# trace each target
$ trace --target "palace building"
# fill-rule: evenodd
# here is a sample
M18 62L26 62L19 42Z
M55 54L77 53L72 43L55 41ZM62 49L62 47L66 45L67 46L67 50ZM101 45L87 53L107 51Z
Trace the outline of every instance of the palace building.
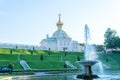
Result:
M59 13L59 19L57 23L56 22L57 28L57 29L50 38L47 34L45 39L42 39L41 43L40 41L40 46L42 50L50 50L65 51L79 52L83 49L82 48L77 41L73 41L71 37L69 37L67 33L63 30L62 29L63 23L61 21L61 16Z

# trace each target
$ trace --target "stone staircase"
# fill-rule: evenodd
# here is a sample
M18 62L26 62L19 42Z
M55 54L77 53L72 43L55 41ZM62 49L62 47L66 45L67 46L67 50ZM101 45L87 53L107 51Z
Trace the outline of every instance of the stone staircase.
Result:
M25 60L20 60L20 64L23 68L25 70L31 70L31 69L28 64L27 64Z
M72 69L76 69L78 68L71 63L69 62L71 61L65 61L65 64L72 68Z

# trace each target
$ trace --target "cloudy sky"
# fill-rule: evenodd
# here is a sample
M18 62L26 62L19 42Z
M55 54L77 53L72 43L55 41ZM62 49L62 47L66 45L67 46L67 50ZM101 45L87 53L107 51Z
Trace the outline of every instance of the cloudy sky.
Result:
M66 31L69 36L74 40L78 41L79 43L83 43L84 41L84 28L85 24L88 24L90 30L92 41L93 43L98 44L103 44L104 40L104 34L106 30L108 27L117 31L120 36L120 0L0 0L0 43L7 43L26 44L39 45L40 41L45 38L46 38L46 34L49 34L49 36L53 36L52 35L57 29L56 24L58 20L58 14L61 13L61 19L64 24L63 26L63 30Z

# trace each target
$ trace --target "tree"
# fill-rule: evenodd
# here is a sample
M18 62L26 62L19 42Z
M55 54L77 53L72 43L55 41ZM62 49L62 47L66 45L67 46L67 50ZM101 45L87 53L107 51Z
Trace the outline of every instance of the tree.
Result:
M95 45L92 46L94 46L97 52L101 52L104 51L104 45L93 44Z
M13 49L10 49L10 54L14 53L13 52Z
M34 52L35 48L33 45L33 50Z
M31 54L32 56L35 50L35 48L34 45L32 50L30 50Z
M64 68L67 68L67 66L65 62L64 64Z
M77 60L78 61L80 61L80 57L78 55Z
M14 64L10 63L8 66L8 68L12 69L10 71L10 73L12 73L14 66Z
M48 54L49 55L50 55L50 51L51 49L49 47L48 51L49 49Z
M110 38L114 37L118 34L117 33L115 30L111 30L111 28L108 28L105 33L104 36L105 40L109 39Z
M67 53L67 51L66 53L67 47L64 47L63 50L66 57Z
M83 43L79 43L80 46L84 46L86 44Z
M114 44L116 45L115 48L120 48L120 37L116 36L114 39Z
M15 48L18 49L18 48L17 44Z
M32 50L31 50L30 51L32 56L34 51Z
M65 58L67 54L67 52L63 52L65 53Z
M41 53L40 60L43 61L43 55Z
M67 65L64 61L64 68L66 73L68 71L66 70L67 68Z
M105 39L104 42L106 49L112 49L110 50L120 48L120 39L117 35L117 32L116 31L111 29L112 28L108 28L105 33L104 36Z

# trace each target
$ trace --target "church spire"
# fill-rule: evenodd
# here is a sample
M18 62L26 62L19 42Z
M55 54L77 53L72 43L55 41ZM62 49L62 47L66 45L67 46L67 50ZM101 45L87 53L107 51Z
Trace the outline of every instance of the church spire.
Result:
M61 21L61 14L59 14L59 19L57 23L56 24L58 28L62 28L63 23Z

